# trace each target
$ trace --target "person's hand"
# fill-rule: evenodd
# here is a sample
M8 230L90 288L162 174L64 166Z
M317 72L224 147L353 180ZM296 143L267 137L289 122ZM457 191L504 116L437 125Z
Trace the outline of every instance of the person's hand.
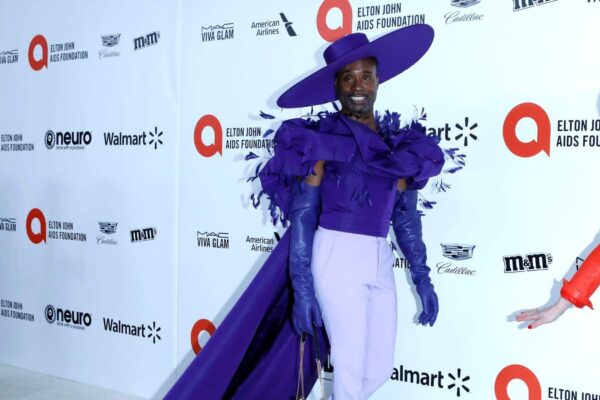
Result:
M418 318L418 323L426 326L428 323L431 327L435 323L438 314L439 308L438 298L433 286L430 283L417 286L417 292L421 300L422 306L422 311Z
M321 311L317 300L312 296L299 296L297 295L293 304L292 319L294 329L298 335L305 333L311 336L315 327L322 327L323 324L321 315Z
M516 320L517 322L531 321L527 328L533 329L543 324L554 322L557 318L558 319L572 304L560 296L559 301L548 307L540 309L527 310L523 311L517 315Z

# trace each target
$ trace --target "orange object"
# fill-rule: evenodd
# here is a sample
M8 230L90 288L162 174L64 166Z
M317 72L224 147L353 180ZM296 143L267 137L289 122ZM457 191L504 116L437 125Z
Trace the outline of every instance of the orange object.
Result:
M600 246L599 244L586 259L579 269L572 278L570 282L565 279L563 281L563 286L561 290L561 296L576 306L580 308L587 306L593 309L592 303L589 298L593 294L600 284Z

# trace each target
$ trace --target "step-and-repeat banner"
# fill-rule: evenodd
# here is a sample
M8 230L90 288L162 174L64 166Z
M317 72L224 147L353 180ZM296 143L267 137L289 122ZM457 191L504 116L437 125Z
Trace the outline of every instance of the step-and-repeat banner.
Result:
M0 363L148 397L158 393L173 370L176 344L177 230L177 177L179 145L180 54L181 10L171 4L125 3L117 1L83 3L65 1L0 4L0 160L0 302Z
M286 111L275 106L276 97L289 85L323 65L322 50L339 35L362 31L372 39L396 28L425 22L437 32L432 48L414 68L380 86L376 108L401 112L405 122L419 117L447 152L444 172L419 193L429 262L442 307L434 328L415 325L419 302L408 278L407 263L399 253L396 262L399 320L394 369L374 399L600 399L597 374L599 319L595 312L570 308L556 323L532 330L514 321L515 311L548 305L557 300L562 278L571 276L599 240L600 210L593 204L600 192L594 181L600 162L600 58L595 45L600 33L600 2L585 0L516 0L364 1L333 0L302 2L263 0L260 5L239 1L210 4L185 0L161 4L107 2L81 5L64 0L53 4L0 5L0 183L4 189L0 198L0 330L0 362L147 397L161 397L209 339L286 230L272 225L264 201L255 208L258 181L249 180L268 158L273 132L282 120L334 109L331 105Z

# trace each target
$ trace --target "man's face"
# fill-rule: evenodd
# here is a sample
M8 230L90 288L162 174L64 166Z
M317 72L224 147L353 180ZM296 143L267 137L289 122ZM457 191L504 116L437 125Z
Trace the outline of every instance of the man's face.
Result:
M342 106L342 111L347 112L359 117L367 117L373 114L373 108L376 98L378 86L377 68L373 58L365 58L347 65L339 70L336 76L335 87L337 97Z

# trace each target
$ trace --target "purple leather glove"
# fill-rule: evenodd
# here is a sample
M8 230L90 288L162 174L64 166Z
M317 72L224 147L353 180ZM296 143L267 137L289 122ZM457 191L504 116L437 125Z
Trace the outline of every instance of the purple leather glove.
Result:
M289 261L289 271L294 291L294 301L292 315L294 329L299 335L303 332L312 336L315 326L321 327L323 323L320 308L315 295L311 267L312 251L314 235L320 212L320 187L308 185L302 181L293 182L292 193L292 203L288 215L291 225Z
M408 191L396 193L396 199L392 215L392 223L397 242L403 254L409 263L412 280L415 285L422 304L422 312L417 319L420 324L433 326L436 320L439 309L438 298L430 279L429 275L430 269L426 264L427 260L426 247L422 239L422 226L420 216L417 211L417 205L418 195L416 190L408 190Z

